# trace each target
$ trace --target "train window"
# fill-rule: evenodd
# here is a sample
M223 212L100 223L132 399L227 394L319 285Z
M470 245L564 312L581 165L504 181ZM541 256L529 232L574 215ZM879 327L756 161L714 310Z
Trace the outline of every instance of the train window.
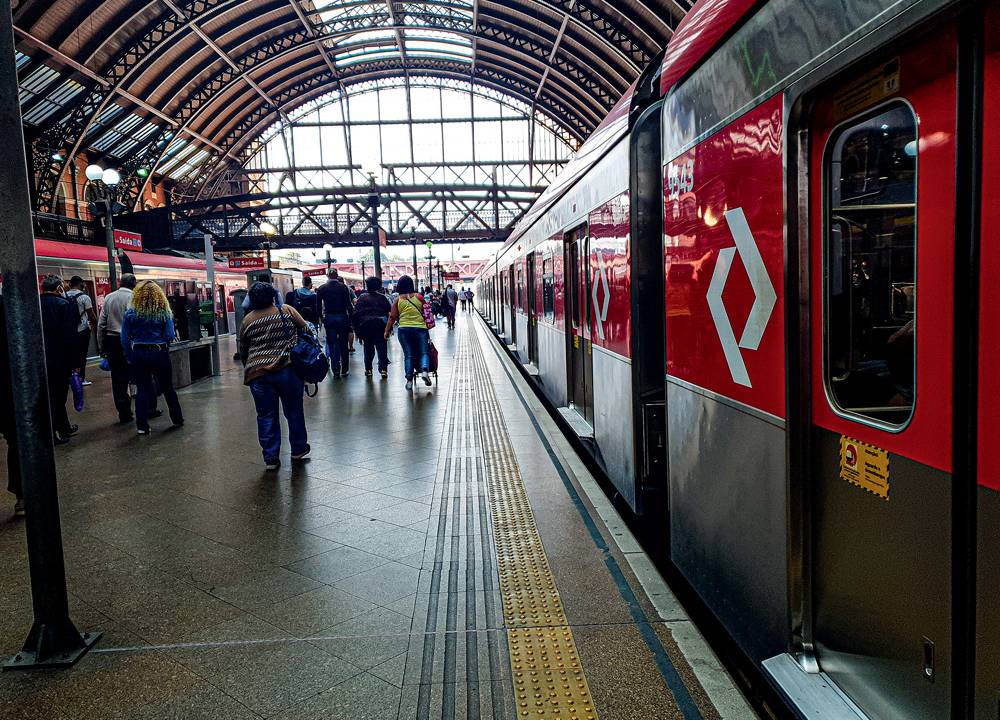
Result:
M915 399L917 121L909 106L899 101L852 120L835 130L827 146L827 236L825 244L825 374L831 402L839 411L897 430L902 428L912 415Z
M519 264L517 268L517 289L516 287L517 295L517 307L522 310L525 310L527 306L525 302L525 298L524 291L525 287L524 276L524 266Z
M549 320L554 320L554 285L553 262L552 257L543 258L542 276L543 290L543 307L544 317Z

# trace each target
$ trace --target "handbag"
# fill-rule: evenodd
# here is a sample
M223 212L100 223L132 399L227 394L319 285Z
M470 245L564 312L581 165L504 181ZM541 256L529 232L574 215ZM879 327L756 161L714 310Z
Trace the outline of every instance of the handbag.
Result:
M72 370L70 378L70 386L72 391L74 408L77 412L81 412L84 408L84 393L83 382L77 370Z
M430 364L430 371L436 374L438 370L439 354L433 342L429 342L428 349Z
M292 370L304 383L316 384L324 379L329 371L329 362L318 340L314 335L307 333L298 333L298 340L290 349L289 353ZM279 309L286 336L291 342L291 332L288 326L285 312Z
M421 312L427 328L429 330L435 327L436 323L432 306L430 303L425 300L421 308ZM412 297L407 300L412 305L416 306L416 304L412 302Z

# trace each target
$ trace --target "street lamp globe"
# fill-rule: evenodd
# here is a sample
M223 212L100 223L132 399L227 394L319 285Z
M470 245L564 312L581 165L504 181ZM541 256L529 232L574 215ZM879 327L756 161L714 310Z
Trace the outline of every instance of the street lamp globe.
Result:
M103 171L101 178L102 182L107 185L113 187L119 183L121 179L120 175L117 170L110 168Z
M260 228L262 232L265 236L271 237L277 234L277 228L269 222L265 221L260 224Z
M86 167L85 174L89 181L94 181L101 180L105 171L99 165L91 164Z
M323 249L326 254L327 254L331 253L334 249L334 248L331 244L327 243L325 244L324 244L322 249Z

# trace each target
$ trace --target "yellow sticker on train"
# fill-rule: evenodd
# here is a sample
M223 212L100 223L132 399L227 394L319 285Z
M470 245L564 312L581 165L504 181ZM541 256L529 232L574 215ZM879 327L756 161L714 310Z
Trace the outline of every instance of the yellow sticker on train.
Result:
M840 441L840 477L888 501L890 485L889 457L887 451L849 437L842 434Z

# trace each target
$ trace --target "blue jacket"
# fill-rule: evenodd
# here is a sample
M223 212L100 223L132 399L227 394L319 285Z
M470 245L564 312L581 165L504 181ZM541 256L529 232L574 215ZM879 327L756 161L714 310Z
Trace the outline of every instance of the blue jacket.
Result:
M130 362L132 361L132 349L134 344L160 344L167 345L175 340L175 329L172 315L162 319L153 320L139 316L135 310L130 308L124 316L120 337L126 359Z

